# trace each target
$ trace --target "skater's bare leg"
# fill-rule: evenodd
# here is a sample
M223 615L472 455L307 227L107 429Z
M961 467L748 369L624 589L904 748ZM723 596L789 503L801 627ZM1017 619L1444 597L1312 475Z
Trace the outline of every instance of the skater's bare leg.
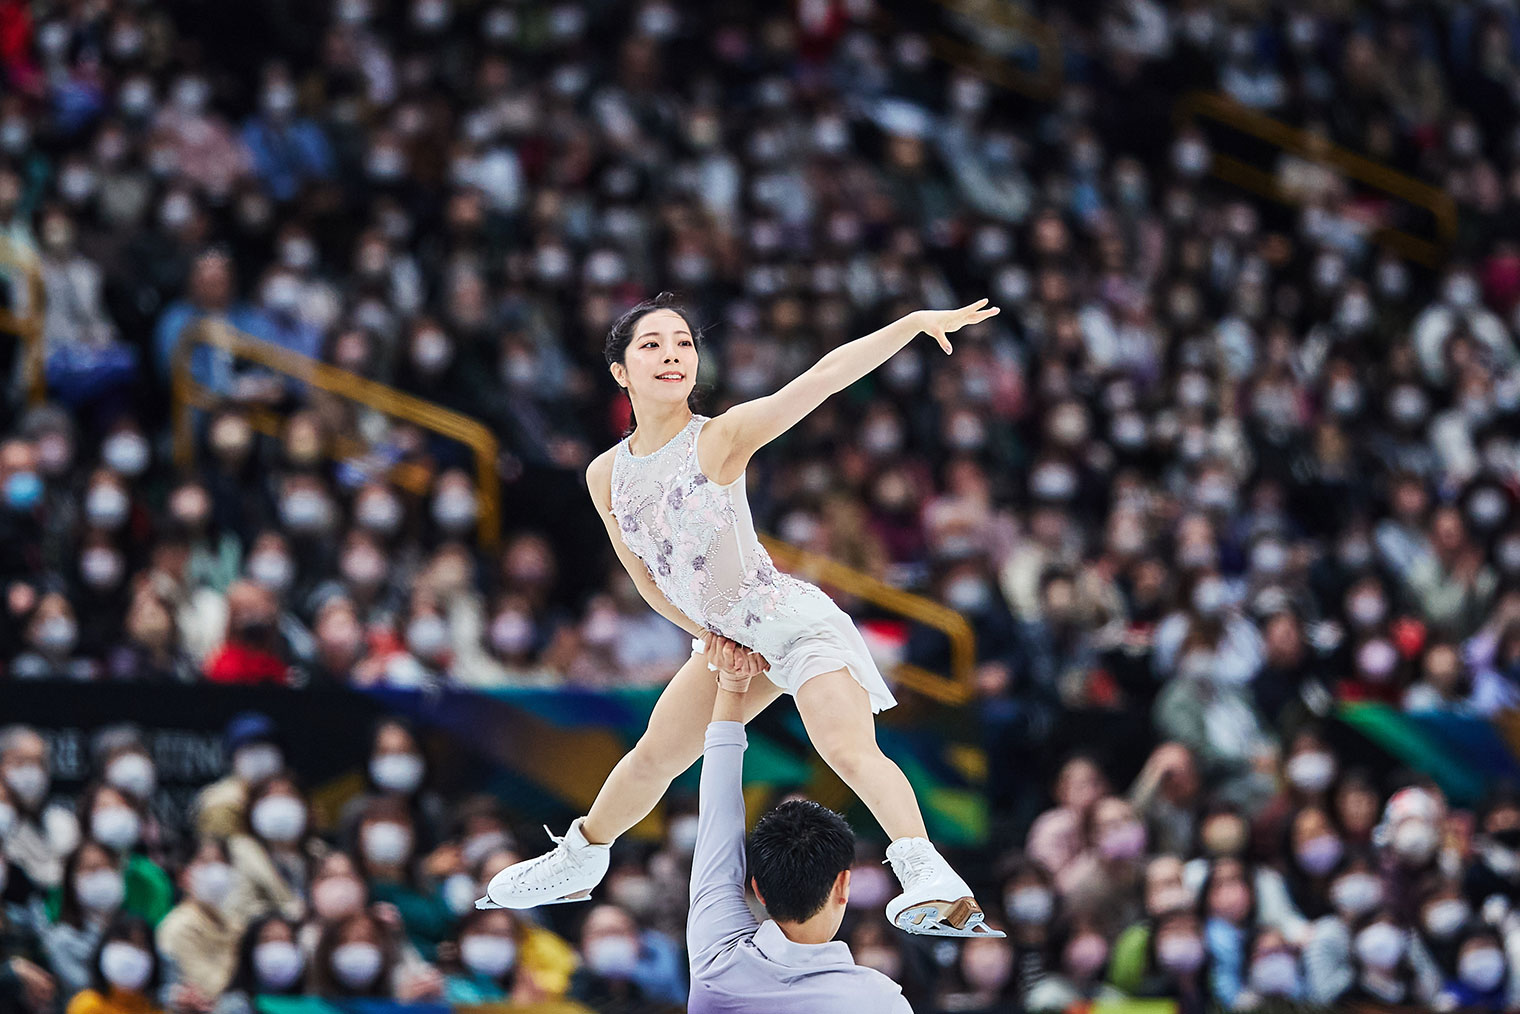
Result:
M620 760L606 780L581 826L588 841L595 844L611 842L653 811L673 780L702 756L706 728L710 720L717 690L714 673L708 668L706 655L696 654L683 665L658 699L645 732L633 749ZM754 679L745 697L744 721L750 721L781 694L781 690L767 678Z
M808 679L796 692L796 704L814 749L866 805L890 839L927 837L925 826L913 789L899 767L881 751L876 741L874 719L867 692L845 669Z

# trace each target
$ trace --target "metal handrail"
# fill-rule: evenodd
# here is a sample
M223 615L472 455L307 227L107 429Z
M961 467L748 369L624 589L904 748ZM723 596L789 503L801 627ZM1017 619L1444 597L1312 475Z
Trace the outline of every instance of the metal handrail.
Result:
M1438 243L1392 227L1379 229L1374 238L1407 258L1431 266L1439 265L1457 236L1458 216L1454 200L1443 190L1338 145L1319 134L1278 121L1216 93L1193 92L1180 98L1173 114L1178 126L1191 125L1204 118L1216 121L1305 160L1332 169L1346 177L1429 211L1435 221ZM1210 171L1216 176L1252 192L1286 204L1298 203L1292 195L1284 192L1274 174L1234 157L1215 153Z
M497 479L498 440L486 426L474 419L382 384L254 337L218 321L205 320L189 325L182 333L173 354L174 445L176 460L184 467L194 460L195 444L191 408L212 409L224 402L193 379L189 365L195 345L211 346L329 392L465 444L474 451L478 506L477 535L480 546L488 551L496 549L500 539L500 491ZM427 475L415 466L402 465L391 476L407 488L426 489ZM264 409L250 412L250 421L263 432L277 432L280 417ZM353 440L338 440L332 448L337 458L362 453L362 447Z
M777 563L785 569L800 572L874 605L945 633L950 642L951 676L947 677L908 663L900 663L893 674L897 682L946 704L959 706L967 703L974 696L975 638L971 626L961 613L930 599L900 589L835 560L800 548L767 535L761 535L760 540Z
M34 406L45 400L46 390L43 343L46 297L45 288L39 263L35 256L24 256L9 237L0 237L0 266L18 269L25 279L29 294L26 314L19 314L9 309L0 309L0 332L14 334L23 344L23 370L29 403Z

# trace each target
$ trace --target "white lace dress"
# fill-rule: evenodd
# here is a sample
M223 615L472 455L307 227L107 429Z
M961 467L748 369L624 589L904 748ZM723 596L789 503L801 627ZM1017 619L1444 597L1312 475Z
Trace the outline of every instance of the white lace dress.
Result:
M850 618L820 588L777 570L756 536L742 478L723 486L706 478L697 461L697 438L708 417L697 415L661 449L642 457L631 454L626 437L617 447L611 478L611 510L625 544L643 561L660 591L693 622L764 655L770 664L769 679L791 694L813 676L846 668L868 693L874 713L897 703Z

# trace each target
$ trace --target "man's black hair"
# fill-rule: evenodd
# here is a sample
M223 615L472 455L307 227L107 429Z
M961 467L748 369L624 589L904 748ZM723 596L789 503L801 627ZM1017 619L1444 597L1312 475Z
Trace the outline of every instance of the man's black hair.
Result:
M855 839L849 824L837 813L813 801L791 800L776 807L761 817L748 839L748 867L771 918L785 922L802 922L817 914L824 907L839 873L852 867L855 853Z

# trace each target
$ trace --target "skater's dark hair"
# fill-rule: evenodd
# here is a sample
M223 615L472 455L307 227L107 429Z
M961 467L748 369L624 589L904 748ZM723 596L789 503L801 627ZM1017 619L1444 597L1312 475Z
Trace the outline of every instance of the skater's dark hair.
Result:
M626 352L634 337L636 326L643 317L653 312L665 310L675 313L685 321L690 331L693 344L699 355L704 345L704 332L691 312L673 292L663 291L651 299L642 301L625 312L613 324L604 343L604 357L608 366L625 362ZM706 394L704 386L695 386L688 398L688 407L694 412L698 412ZM637 424L636 417L630 414L629 434Z
M811 800L792 800L775 807L760 819L748 839L748 867L771 918L784 922L802 922L817 914L825 905L839 873L852 868L855 852L854 832L841 815Z
M625 312L613 324L604 343L604 357L608 365L624 362L627 349L633 338L636 325L642 318L650 313L663 310L674 312L685 320L691 331L693 343L700 352L703 339L702 331L693 315L673 292L663 291L651 299L642 301Z

